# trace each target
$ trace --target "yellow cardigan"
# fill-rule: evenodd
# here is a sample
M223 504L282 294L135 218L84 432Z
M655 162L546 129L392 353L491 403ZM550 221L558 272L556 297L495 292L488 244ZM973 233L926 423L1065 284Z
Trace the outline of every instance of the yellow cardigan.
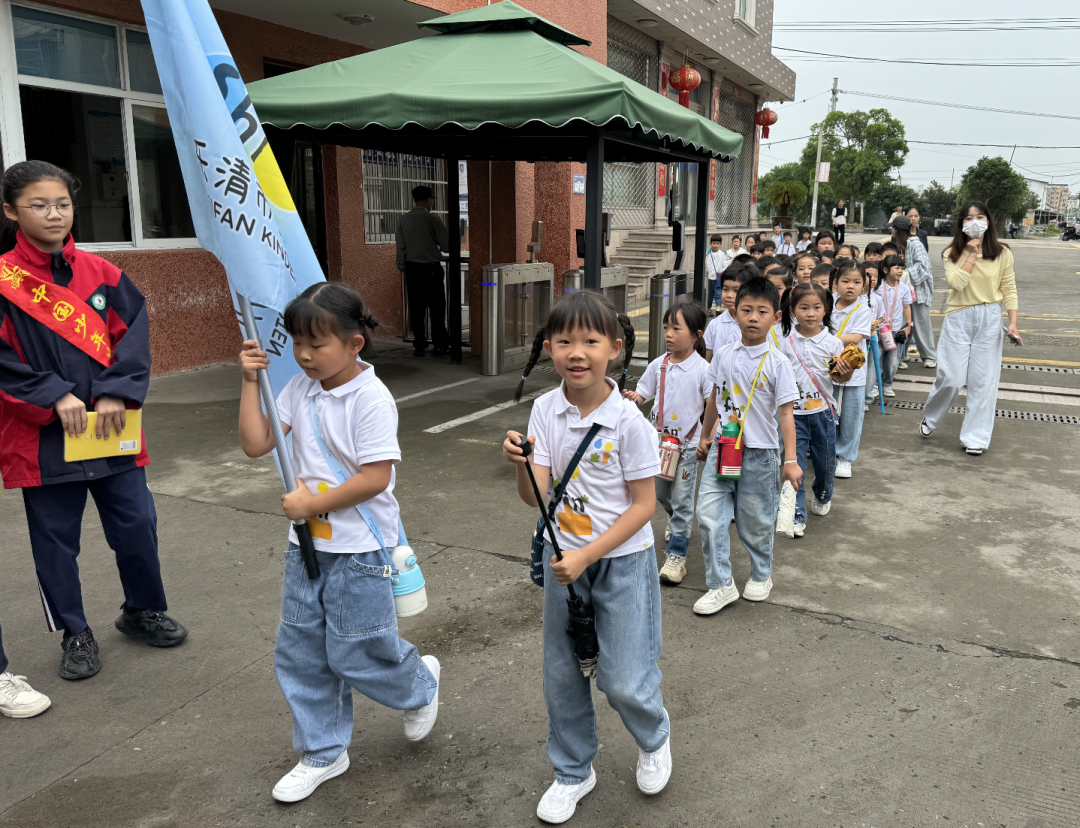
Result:
M961 254L958 262L951 262L947 248L943 258L946 277L950 290L945 311L945 316L976 305L992 303L1002 305L1005 310L1015 310L1019 307L1015 282L1014 259L1010 249L1004 247L1002 252L993 262L984 258L977 259L970 275L961 266L968 256L966 251Z

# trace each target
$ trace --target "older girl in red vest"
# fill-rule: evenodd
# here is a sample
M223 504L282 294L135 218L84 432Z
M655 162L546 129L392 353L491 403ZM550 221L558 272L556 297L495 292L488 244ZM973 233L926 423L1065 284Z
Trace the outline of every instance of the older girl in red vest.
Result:
M145 299L126 275L106 260L76 249L71 233L78 183L68 172L43 161L26 161L7 168L2 183L4 222L0 261L0 468L5 488L22 488L40 593L49 630L64 630L59 676L71 680L87 678L101 670L98 645L84 615L78 569L82 518L88 493L94 498L106 539L114 551L124 594L122 612L115 622L118 631L162 648L182 643L188 632L169 616L160 572L155 508L143 468L149 461L141 438L140 451L78 462L64 460L65 435L78 436L88 431L88 409L97 412L95 437L104 437L125 427L127 410L142 407L150 377L149 325Z

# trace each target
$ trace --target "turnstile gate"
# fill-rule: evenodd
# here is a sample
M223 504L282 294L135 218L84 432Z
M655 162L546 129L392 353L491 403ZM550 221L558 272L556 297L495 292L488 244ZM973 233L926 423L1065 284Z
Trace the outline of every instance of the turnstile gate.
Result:
M527 363L535 336L546 322L553 302L554 269L551 263L538 262L484 265L481 285L482 305L481 370L483 375L495 375L521 368Z

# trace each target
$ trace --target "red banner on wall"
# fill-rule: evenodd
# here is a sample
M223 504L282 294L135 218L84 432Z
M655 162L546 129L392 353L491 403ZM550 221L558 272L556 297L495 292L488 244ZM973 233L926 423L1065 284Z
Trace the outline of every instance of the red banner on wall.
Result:
M663 163L659 163L658 166L657 178L658 184L657 193L658 197L666 197L666 183L667 165Z

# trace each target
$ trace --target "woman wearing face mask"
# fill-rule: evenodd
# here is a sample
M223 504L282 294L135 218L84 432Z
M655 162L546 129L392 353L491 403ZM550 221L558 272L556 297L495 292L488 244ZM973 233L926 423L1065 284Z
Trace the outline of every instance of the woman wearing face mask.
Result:
M960 433L960 441L969 455L979 456L989 447L993 428L1003 345L1002 306L1008 313L1008 333L1016 345L1023 345L1017 331L1017 293L1012 251L999 241L985 204L969 201L958 214L955 236L943 258L950 291L939 342L937 376L925 406L919 433L928 438L942 421L960 389L967 385L967 410Z

